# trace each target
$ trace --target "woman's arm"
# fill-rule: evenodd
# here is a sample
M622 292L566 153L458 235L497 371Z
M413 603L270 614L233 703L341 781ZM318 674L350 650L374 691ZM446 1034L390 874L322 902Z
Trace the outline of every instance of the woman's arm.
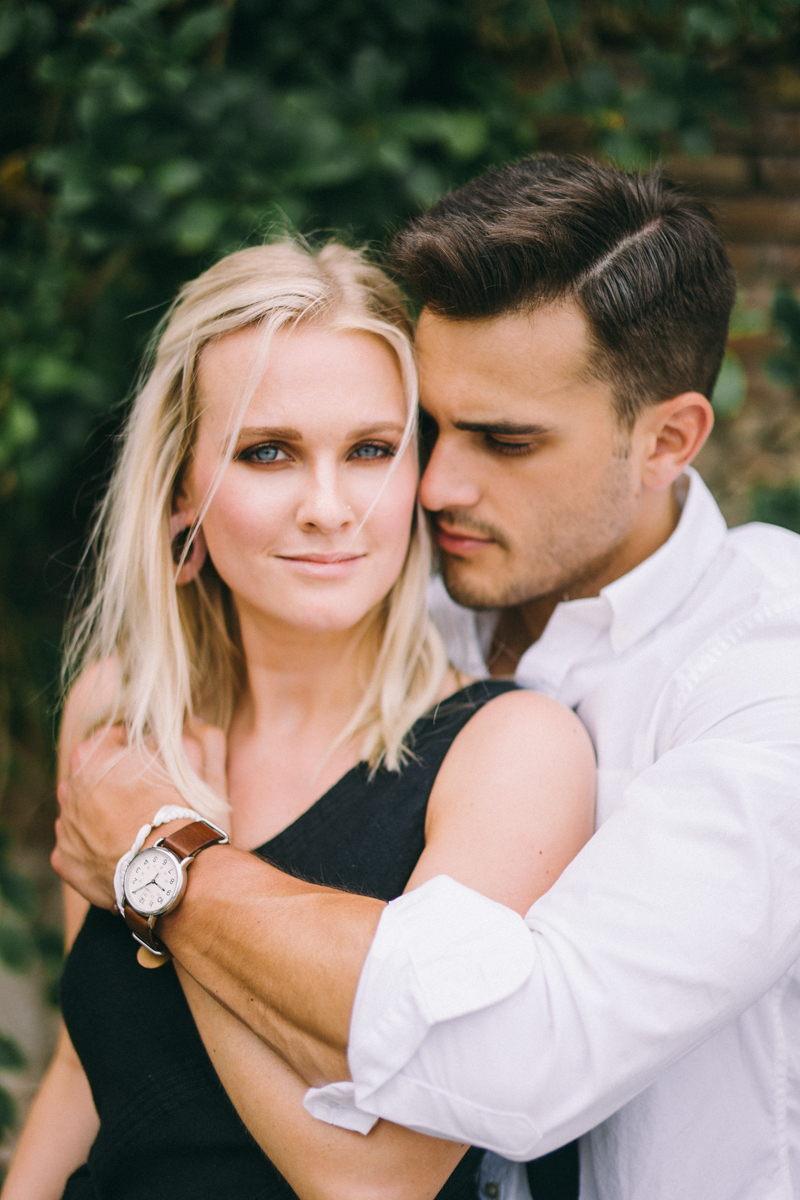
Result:
M366 1137L327 1125L310 1116L301 1104L308 1084L237 1018L224 1009L179 967L179 976L209 1057L238 1113L258 1143L302 1200L432 1200L458 1163L468 1146L425 1136L381 1120Z
M491 701L472 718L456 738L437 777L428 808L426 847L407 890L442 872L523 913L544 892L593 833L594 757L588 737L575 715L554 702L531 693L512 692ZM250 1131L303 1200L425 1200L436 1195L467 1147L426 1137L381 1120L366 1137L315 1121L301 1106L307 1082L180 969L182 983L210 1057L230 1097Z
M62 1025L56 1052L32 1105L18 1142L2 1192L2 1200L60 1200L70 1174L85 1161L99 1126L87 1079L65 1029Z
M99 1128L99 1122L86 1076L62 1022L55 1054L31 1107L16 1147L2 1192L2 1200L60 1200L69 1175L85 1161ZM66 940L69 947L85 919L88 904L70 888L64 886Z
M100 1126L86 1076L62 1022L56 1051L30 1109L14 1153L2 1192L2 1200L60 1200L69 1175L85 1161ZM64 708L58 746L59 782L68 775L69 757L86 733L100 707L109 700L114 685L113 672L109 669L86 672L71 691ZM86 917L89 904L69 886L63 885L63 900L66 950L70 948Z

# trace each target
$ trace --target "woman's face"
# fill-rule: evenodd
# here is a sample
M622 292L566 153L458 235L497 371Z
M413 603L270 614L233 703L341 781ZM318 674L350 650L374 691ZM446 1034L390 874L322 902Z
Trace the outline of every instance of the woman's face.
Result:
M202 522L209 556L232 592L242 621L322 633L351 629L388 593L400 573L406 555L415 503L417 470L413 452L407 450L388 476L406 421L405 397L396 358L378 336L301 325L273 337L267 367L246 409L235 451ZM263 334L250 328L224 337L205 348L200 360L198 383L201 414L192 464L179 503L194 518L216 476L232 407L249 383ZM375 507L362 529L359 525L376 499Z

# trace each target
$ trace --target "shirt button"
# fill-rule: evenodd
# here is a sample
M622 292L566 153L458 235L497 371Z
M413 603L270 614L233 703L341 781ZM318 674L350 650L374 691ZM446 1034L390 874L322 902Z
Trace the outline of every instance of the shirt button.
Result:
M484 1196L489 1200L499 1200L501 1193L500 1185L494 1181L490 1181L484 1184L483 1190Z

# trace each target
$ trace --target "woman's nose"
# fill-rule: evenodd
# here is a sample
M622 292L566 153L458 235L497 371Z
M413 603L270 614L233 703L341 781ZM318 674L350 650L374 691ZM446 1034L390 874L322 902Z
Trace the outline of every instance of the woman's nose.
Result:
M354 511L346 495L342 480L334 469L322 467L309 473L306 482L306 489L297 510L297 524L307 528L314 528L327 533L336 531L346 526L354 520Z

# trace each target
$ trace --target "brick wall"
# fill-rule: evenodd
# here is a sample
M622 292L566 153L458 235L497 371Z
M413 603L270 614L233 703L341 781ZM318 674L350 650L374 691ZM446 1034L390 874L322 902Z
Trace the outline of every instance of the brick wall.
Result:
M769 329L767 318L776 284L786 283L800 296L800 109L793 111L763 113L752 120L747 133L728 132L721 135L717 154L705 160L674 157L667 161L668 171L710 202L720 218L740 288L740 308L752 319L759 312L764 315L763 329L733 330L730 347L740 358L747 372L748 388L744 406L737 417L718 421L713 436L698 460L698 466L719 499L729 523L736 524L748 519L750 494L755 484L764 483L777 486L800 482L800 400L791 390L774 386L763 373L763 360L781 344L776 332Z

